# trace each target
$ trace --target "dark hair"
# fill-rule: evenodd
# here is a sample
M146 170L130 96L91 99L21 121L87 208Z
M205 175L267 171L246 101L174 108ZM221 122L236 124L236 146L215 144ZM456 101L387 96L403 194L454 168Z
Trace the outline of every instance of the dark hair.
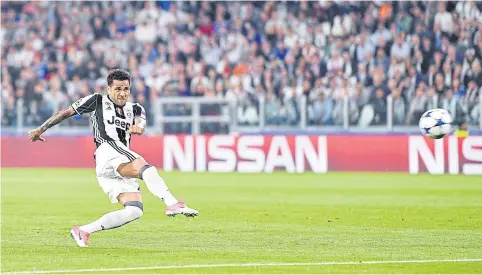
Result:
M108 86L111 86L114 80L119 80L121 81L128 80L130 85L131 79L130 75L126 70L120 69L114 69L110 71L108 76L107 78L107 82Z

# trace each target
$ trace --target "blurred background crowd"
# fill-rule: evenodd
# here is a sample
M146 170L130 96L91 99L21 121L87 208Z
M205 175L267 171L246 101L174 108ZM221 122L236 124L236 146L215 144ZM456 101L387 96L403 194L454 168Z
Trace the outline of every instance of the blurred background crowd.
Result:
M264 98L266 123L270 125L297 125L300 119L300 102L306 102L307 121L309 125L339 125L343 123L343 102L348 102L349 124L363 126L387 124L387 97L393 98L393 121L395 125L416 125L420 116L426 109L440 107L449 110L456 120L476 124L481 114L479 99L482 89L481 51L482 47L482 2L464 1L455 2L425 1L334 2L330 1L234 2L165 1L63 2L32 1L28 2L2 2L1 22L2 56L1 68L2 126L14 126L17 122L16 110L19 99L24 107L24 125L38 125L60 108L64 108L77 99L95 92L104 93L109 69L121 67L132 73L132 100L144 105L152 123L153 105L157 98L174 96L237 99L239 103L238 120L241 124L252 125L259 123L259 101ZM186 106L172 105L164 109L164 115L183 115L192 111ZM71 124L89 123L84 119L77 118L67 122Z

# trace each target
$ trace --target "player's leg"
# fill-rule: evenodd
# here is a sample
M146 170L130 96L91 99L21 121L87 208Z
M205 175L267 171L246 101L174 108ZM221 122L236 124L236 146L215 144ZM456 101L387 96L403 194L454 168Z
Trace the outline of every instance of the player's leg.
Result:
M91 234L98 231L113 229L123 226L141 217L143 213L143 205L140 199L140 193L122 193L118 201L124 206L124 209L119 210L107 213L95 221L85 225L72 227L71 235L80 247L87 247L88 241Z
M125 208L120 210L119 210L108 213L104 215L96 221L80 227L81 230L90 234L99 231L112 229L120 227L140 218L143 214L143 205L140 193L123 193L118 196L118 200L120 204Z
M139 178L145 181L146 185L150 192L158 197L168 206L178 203L178 201L170 192L167 186L162 178L158 175L157 170L154 166L148 165L146 161L142 158L138 158L132 162L120 164L117 170L119 174L125 177L135 178Z
M143 205L139 186L136 179L132 179L124 178L116 172L118 166L122 163L128 162L136 158L131 155L127 155L123 150L116 150L115 146L107 143L104 143L97 148L95 155L96 163L96 172L98 181L100 186L110 199L111 203L120 203L124 209L108 213L104 215L97 220L88 224L81 226L74 226L71 231L72 236L79 246L86 247L90 234L94 232L116 228L126 224L141 217L143 213Z
M113 203L118 202L125 208L123 209L111 212L104 215L97 220L82 226L76 226L72 228L71 233L72 236L79 246L83 247L87 247L88 240L91 234L98 231L113 229L120 227L140 218L143 213L143 207L141 195L137 188L139 188L137 182L133 179L126 179L104 178L99 177L98 179L101 186L110 199Z
M189 217L197 216L199 212L188 207L181 201L179 201L172 195L163 179L158 174L156 167L150 165L142 158L140 157L129 163L123 163L118 166L117 171L121 176L126 177L139 178L144 180L149 191L162 200L167 205L166 214L169 216L174 216L178 214L182 214Z

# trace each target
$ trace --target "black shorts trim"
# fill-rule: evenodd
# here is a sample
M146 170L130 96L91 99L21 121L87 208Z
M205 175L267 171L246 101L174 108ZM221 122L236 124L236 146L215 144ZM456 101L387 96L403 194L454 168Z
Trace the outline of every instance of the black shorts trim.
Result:
M137 158L134 155L120 147L113 141L108 141L107 143L115 150L121 154L126 156L130 161L133 161Z

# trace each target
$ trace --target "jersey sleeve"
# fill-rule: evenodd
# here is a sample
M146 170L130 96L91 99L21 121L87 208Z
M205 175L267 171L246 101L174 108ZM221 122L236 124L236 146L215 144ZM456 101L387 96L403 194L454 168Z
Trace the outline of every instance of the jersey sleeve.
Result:
M81 98L72 104L71 107L75 110L77 114L81 115L85 113L89 113L94 111L96 107L96 103L100 95L101 94L94 94Z
M134 118L141 118L140 119L142 120L139 122L139 126L143 128L146 126L146 113L144 108L140 104L136 103L133 106L133 110ZM134 123L136 123L135 120L136 119L134 119Z
M134 117L140 117L142 119L146 120L146 113L144 108L140 104L136 103L133 106L133 111Z

